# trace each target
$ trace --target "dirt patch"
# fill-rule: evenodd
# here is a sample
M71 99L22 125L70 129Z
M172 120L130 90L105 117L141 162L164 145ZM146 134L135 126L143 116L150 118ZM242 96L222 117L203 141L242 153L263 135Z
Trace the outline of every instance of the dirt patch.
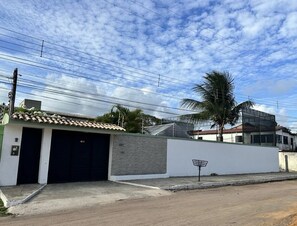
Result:
M0 199L0 217L2 217L11 215L12 214L8 213L8 208L4 207L3 201Z

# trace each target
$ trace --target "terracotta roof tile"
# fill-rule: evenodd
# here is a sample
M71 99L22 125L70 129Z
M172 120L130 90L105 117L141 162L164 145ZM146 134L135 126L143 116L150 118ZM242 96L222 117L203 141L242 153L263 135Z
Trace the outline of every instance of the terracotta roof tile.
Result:
M98 122L93 121L89 121L81 119L73 119L69 117L62 116L54 114L55 115L49 115L46 113L40 112L28 113L20 112L16 112L12 115L12 119L17 120L19 120L29 122L36 122L42 124L48 124L63 125L80 127L89 128L103 129L110 130L125 131L125 129L121 127L116 125Z

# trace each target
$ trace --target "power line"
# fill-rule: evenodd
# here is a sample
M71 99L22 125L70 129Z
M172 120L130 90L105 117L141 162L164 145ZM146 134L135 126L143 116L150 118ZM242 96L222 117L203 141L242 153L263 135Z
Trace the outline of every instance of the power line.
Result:
M58 46L62 48L68 49L74 51L83 53L88 55L89 56L93 56L95 55L92 55L88 53L81 51L79 51L79 50L67 47L56 44L54 43L48 42L46 43L50 43L52 45ZM166 77L170 79L171 80L173 79L182 81L182 80L174 78L167 76L162 75L162 79L166 78ZM17 33L17 34L21 35L21 33L13 31L10 29L5 28L1 27L0 28L6 30L7 30L11 32ZM40 41L44 41L42 39L31 36L25 35L25 36L36 39ZM150 72L146 70L142 70L153 74L156 76L159 76L160 74L159 72L158 74ZM110 60L111 59L106 59L107 58L99 57L102 58L106 60ZM120 62L113 61L111 60L111 61L115 63L119 63ZM133 68L140 70L138 68L132 67ZM53 49L49 47L48 47L46 48ZM127 66L127 65L122 64L122 65ZM55 49L54 49L54 50L58 51ZM96 57L98 57L99 56L95 56ZM141 18L144 19L146 18ZM184 81L187 82L189 81ZM160 26L159 24L158 26ZM61 51L60 49L59 51ZM63 50L62 52L64 52ZM208 63L207 61L206 63Z
M80 91L80 93L86 95L82 97L78 95L66 93L62 91L67 91L76 92L76 90L73 90L56 86L51 85L47 85L46 89L43 89L37 86L35 86L31 83L37 83L36 81L25 79L22 78L20 81L18 86L35 89L54 94L61 94L66 95L70 97L81 98L93 100L106 103L113 104L119 104L124 105L129 107L138 108L140 107L139 105L133 105L125 103L118 102L105 100L100 99L91 97L89 96L94 96L94 94L86 92ZM178 110L183 111L194 112L190 110L178 108L170 107L162 105L159 105L147 103L119 98L114 97L110 96L102 95L99 94L99 96L107 97L108 98L115 99L119 101L127 101L129 102L138 104L164 108ZM174 113L170 112L162 111L155 109L145 107L141 106L141 107L142 109L146 110L159 112L168 114L179 115L179 114ZM53 87L57 89L61 89L61 91L53 89L48 88L49 87ZM5 77L3 76L0 75L0 77ZM7 82L6 84L11 84ZM40 82L39 85L41 84Z
M116 64L126 67L131 68L135 70L142 71L143 73L147 73L153 75L157 78L159 77L160 73L152 72L148 70L140 69L136 67L130 65L124 64L120 62L110 59L104 57L91 54L80 50L69 47L68 47L44 40L44 39L34 37L29 35L23 34L19 32L14 31L10 29L6 28L0 26L0 29L2 29L10 32L37 40L41 42L44 41L44 45L47 44L48 44L59 47L65 49L73 51L77 53L81 53L87 56L89 56L104 60ZM164 78L168 78L169 80L173 80L171 79L187 82L186 80L182 80L170 77L165 75L161 75L163 79ZM69 53L64 51L55 49L50 47L46 47L49 49L62 52L69 54Z
M86 79L103 83L115 86L117 86L133 90L144 92L143 90L133 87L128 87L124 85L112 82L106 81L104 81L100 79L95 79L91 77L94 75L85 73L84 74L89 76L90 77L83 76L79 74L73 72L69 72L69 70L65 70L63 71L55 69L55 67L38 62L18 57L16 57L4 54L0 54L0 59L5 59L5 60L27 65L41 69L46 70L48 70L69 75L72 77L76 77L78 76ZM153 94L157 94L157 95L169 98L181 100L175 96L168 95L164 94L160 94L160 93L148 90L145 90L145 92Z
M139 108L139 106L129 104L99 99L88 96L91 93L86 93L82 92L80 93L89 94L86 96L81 96L68 93L65 93L65 92L47 88L48 89L43 89L39 87L33 85L29 83L30 84L20 81L18 87L29 88L33 88L33 89L42 91L49 94L61 94L68 97L77 99L78 98L84 101L89 101L101 102L113 105L120 104L128 107ZM35 94L30 92L26 92L22 90L19 90L16 92L26 94L33 96L37 96L38 98L42 97L43 98L61 101L62 102L73 104L78 104L77 102L73 102L65 100L62 101L62 100L45 95L38 94L38 95ZM142 105L141 109L142 109L150 111L157 112L164 114L176 115L180 115L180 114L172 112L157 110L159 109L155 109L144 107ZM84 105L95 108L97 107L93 105L89 105L84 103ZM64 90L69 91L75 92L75 90L64 89ZM10 84L12 83L6 82L2 82L6 84ZM173 109L175 108L167 107L163 107L166 108ZM144 103L138 102L141 104L146 104ZM162 106L155 105L155 106L162 107ZM152 105L153 107L153 104L149 104L147 105ZM9 89L5 89L8 90L9 92Z
M33 88L37 90L40 90L47 93L52 94L62 94L62 95L77 99L77 98L81 98L85 101L86 100L91 100L105 103L114 105L119 104L124 105L121 103L115 102L113 101L101 100L97 98L94 98L87 96L82 97L78 95L66 93L61 91L56 91L48 89L45 90L32 85L20 83L18 86L21 87L29 88ZM173 115L181 115L176 113L166 111L162 111L155 109L144 107L142 107L142 109L150 111ZM139 106L128 104L125 103L124 106L135 108L139 108ZM41 95L37 95L41 97L45 97L50 98L47 96ZM75 105L75 102L74 103Z
M45 90L35 86L32 86L31 83L27 84L22 84L22 81L20 86L27 87L35 88L35 89L44 91L50 94L62 94L62 92L58 92L55 90ZM180 115L171 112L167 112L154 109L143 108L143 109L162 113L167 114ZM295 122L296 122L297 117L290 116L286 115L275 114L273 115L289 118L294 118L290 121ZM47 96L41 95L40 94L37 96L49 99L57 100L61 101L58 99ZM91 97L85 98L84 96L84 102L87 98L88 101L93 101L93 100L101 102L102 101L94 98L89 98ZM17 91L23 93L30 95L34 95L35 97L35 94L30 93L22 91ZM76 98L81 96L79 96L70 94L67 94L68 96ZM276 120L279 122L290 122L287 120ZM77 104L77 102L70 102L66 100L65 101L65 102L73 104ZM118 104L118 102L111 102L110 103L111 104ZM86 105L88 106L96 108L94 105ZM0 77L7 78L6 76L0 75ZM74 91L76 90L72 90L66 89L66 91ZM9 82L3 82L7 84L12 84ZM133 106L129 105L132 107L136 107L137 106ZM5 89L8 90L9 92L9 89ZM61 102L64 102L64 99L63 101ZM109 103L110 102L106 102L107 103ZM125 105L127 106L128 105L124 104ZM29 82L31 81L30 79ZM141 104L143 104L142 102ZM85 103L84 104L85 106Z
M89 96L89 95L94 96L99 96L101 97L115 99L119 101L125 101L139 104L151 106L177 110L184 111L186 111L194 113L195 112L191 110L178 108L166 106L164 105L160 105L148 103L132 100L125 99L112 96L109 96L101 94L95 94L88 92L80 91L80 94L83 94ZM60 89L64 91L78 92L75 90L64 87L58 86L53 85L54 82L51 82L51 84L46 84L34 81L34 80L27 79L21 78L20 81L23 85L22 81L26 82L27 85L32 85L32 83L38 85L46 85L47 87L51 87L56 89ZM118 102L114 102L114 104L118 104ZM24 76L27 76L23 74L21 74ZM48 88L47 89L48 91Z
M158 73L158 77L152 77L151 75L133 70L132 70L114 65L109 63L106 63L101 61L97 61L98 63L109 66L110 67L115 68L133 73L133 74L133 75L130 74L129 76L140 78L143 78L135 75L134 74L139 74L139 75L146 76L146 79L151 78L153 83L154 81L156 84L158 80L159 82L159 78L162 78L162 82L165 83L179 84L180 85L177 81L188 82L188 81L175 78L165 79L169 76L165 76L165 78L159 74ZM0 40L0 42L4 42L10 44L29 49L37 51L36 52L35 56L36 55L40 56L40 49L38 49L26 46L9 41ZM67 59L81 63L82 63L82 60L76 60L72 58L67 57L58 55L53 53L48 54L54 56L65 59ZM46 48L44 43L44 48L53 50L56 52L60 52L69 55L69 52L67 52L48 47L47 46ZM15 49L13 49L6 46L1 46L2 48L7 49L13 51L18 51ZM83 63L88 65L92 65L94 67L99 67L98 66L84 61ZM43 50L43 58L47 58L44 55L46 50ZM15 37L6 35L7 36L13 39ZM38 43L39 47L42 47L39 45ZM17 40L22 40L20 39L19 39ZM91 61L94 62L94 60Z
M85 67L80 64L76 64L70 63L52 58L47 57L43 56L42 59L52 60L53 61L65 64L72 66L75 66L79 68L84 68L88 70L92 70L88 67ZM24 51L18 50L4 46L1 46L0 44L0 48L9 50L21 53L30 54L32 55L32 54ZM84 64L88 65L94 68L99 68L105 70L107 69L105 68L101 66L101 67L97 65L84 62L83 63ZM153 82L159 82L159 78L160 79L159 77L157 81L156 78L154 81L150 80L146 80L148 79L147 75L145 78L147 79L141 81L144 83L150 84ZM132 74L128 74L122 71L118 71L120 72L127 76L134 77L138 79L143 79L143 77L140 77ZM5 42L10 44L14 44L21 47L31 49L31 48L21 45L6 41L4 41L0 40L0 42ZM105 72L103 73L108 74L114 77L123 78L120 76L118 76L105 71ZM81 61L65 57L64 56L63 59L68 59L77 62L82 63ZM128 78L124 78L127 80L135 82L134 81L134 80ZM58 55L52 54L54 56L58 56L56 57L62 58L62 57ZM165 88L167 86L161 85L159 85L159 87L163 87ZM35 54L33 54L33 55L37 56L41 55L38 53ZM112 70L108 69L108 71L113 71L118 72L113 69ZM177 89L178 86L174 86L176 87L169 87ZM176 84L174 83L176 82L172 81L170 82ZM181 84L177 84L181 86L183 85ZM44 51L43 54L45 54ZM37 49L32 49L35 50Z

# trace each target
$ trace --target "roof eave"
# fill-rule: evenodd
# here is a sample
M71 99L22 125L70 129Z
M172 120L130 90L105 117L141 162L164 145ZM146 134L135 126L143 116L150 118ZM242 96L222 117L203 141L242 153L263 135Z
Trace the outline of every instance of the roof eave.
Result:
M8 117L9 122L8 120L5 124L6 125L20 125L32 127L43 128L49 128L65 130L81 131L92 132L97 132L109 134L113 134L126 133L126 131L125 130L107 129L96 128L77 126L73 126L56 124L44 123L40 123L32 121L27 121L10 118Z

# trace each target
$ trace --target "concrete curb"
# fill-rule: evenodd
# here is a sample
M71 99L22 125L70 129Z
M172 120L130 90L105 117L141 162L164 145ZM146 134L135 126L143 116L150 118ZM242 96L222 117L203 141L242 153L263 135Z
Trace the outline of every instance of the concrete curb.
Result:
M278 177L274 178L254 179L249 179L236 181L222 182L206 182L199 184L193 184L175 185L168 188L164 188L164 190L175 191L188 190L201 189L214 188L228 186L238 186L243 185L256 184L265 183L282 181L289 180L295 180L297 179L297 175L290 175L292 176Z
M23 199L15 200L9 200L2 191L0 188L0 197L2 200L4 204L4 206L8 208L14 206L21 204L22 204L28 201L38 194L40 192L41 192L46 185L46 184L43 185L39 188L24 198Z
M161 190L161 188L147 185L140 184L128 182L120 181L114 181L112 182L128 185L140 187L153 189L160 190Z

